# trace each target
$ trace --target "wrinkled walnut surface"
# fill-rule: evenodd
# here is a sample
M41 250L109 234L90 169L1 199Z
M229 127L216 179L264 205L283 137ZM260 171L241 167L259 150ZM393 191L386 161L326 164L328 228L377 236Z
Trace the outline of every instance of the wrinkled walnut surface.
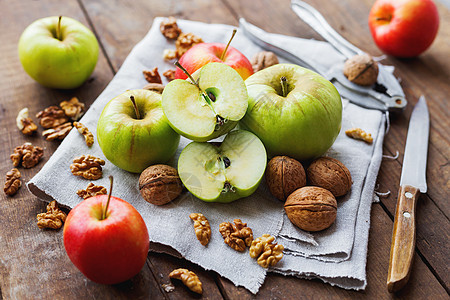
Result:
M84 199L84 200L91 197L99 195L103 195L107 194L107 190L106 188L102 186L98 186L91 182L91 184L90 182L85 190L81 189L77 191L77 195Z
M142 196L147 202L157 205L163 205L177 198L182 193L182 184L176 169L170 166L162 164L154 165L147 168L142 172L139 178L139 189Z
M175 72L177 72L173 69L169 69L167 70L162 73L169 82L175 79Z
M29 116L29 113L28 108L23 108L18 114L16 118L16 124L18 128L23 134L28 135L32 135L38 130L37 126Z
M15 195L21 186L21 182L20 177L21 179L21 174L19 170L15 168L12 169L6 173L6 178L4 186L4 193L9 196L11 196Z
M307 174L310 185L317 186L324 188L328 190L336 197L342 196L346 194L351 188L352 184L352 180L351 175L349 171L345 165L338 160L330 157L322 157L313 161L310 165L307 170Z
M205 216L203 214L199 213L192 213L189 215L190 219L194 221L194 225L195 233L197 238L203 246L205 246L209 243L211 236L211 228L209 222Z
M25 143L21 146L17 146L14 150L14 153L9 156L12 161L15 168L21 164L25 168L31 168L35 166L39 162L43 155L43 149L38 146L34 146L30 143Z
M361 140L369 144L372 144L373 142L373 138L370 133L365 132L365 131L360 128L352 128L345 131L346 135L354 139Z
M57 140L62 140L68 135L72 128L73 128L71 123L67 121L67 123L62 124L53 128L47 129L42 132L42 134L48 141Z
M76 121L83 115L85 106L84 103L80 102L78 98L74 97L70 99L72 100L66 101L61 101L60 106L64 112L65 115L71 119L71 120Z
M144 76L148 83L160 83L161 85L162 81L161 78L159 74L158 69L159 68L155 67L151 70L144 70L143 73Z
M192 47L197 44L202 43L203 43L203 40L199 37L195 35L192 33L181 33L177 39L175 44L176 48L176 52L177 58L179 58Z
M273 242L275 238L268 234L263 234L262 236L252 241L249 251L250 256L257 259L257 263L261 266L265 268L276 265L282 258L283 254L284 246Z
M302 230L311 231L318 231L326 229L334 223L337 213L337 203L335 198L331 192L323 188L307 186L299 189L292 193L287 199L284 206L287 215L291 222Z
M187 287L192 291L199 294L202 294L202 284L198 276L193 272L186 269L180 268L179 269L173 270L169 275L170 278L181 280L183 284Z
M74 122L73 124L76 129L77 127L78 132L84 136L85 140L87 146L90 147L93 145L94 141L94 137L93 135L85 125L79 122Z
M160 23L160 30L161 32L166 38L171 39L176 39L180 35L181 31L176 22L176 17L175 19L172 15L170 17Z
M378 72L378 66L377 62L373 60L371 56L367 54L361 55L356 55L345 62L343 70L344 75L348 78L348 80L359 85L365 86L369 86L374 84L377 80Z
M276 156L270 160L267 166L265 176L267 184L272 195L281 201L285 201L290 194L297 189L306 185L306 173L301 163L296 160L286 156Z
M253 233L251 228L247 227L247 223L243 223L240 219L234 219L234 224L227 222L222 222L219 226L219 231L224 239L224 242L228 245L233 249L237 251L241 252L245 251L246 247L250 246L253 239Z
M269 51L262 51L257 53L252 57L251 63L253 68L254 73L255 72L256 72L271 66L279 63L279 61L277 57L273 52Z
M64 111L57 106L51 106L40 112L35 116L40 119L39 124L45 129L53 128L63 124L67 122L69 120Z
M57 204L56 201L51 201L47 206L47 212L38 214L37 217L38 223L37 221L37 226L42 229L45 228L58 229L62 226L66 219L66 214L59 209Z
M74 159L72 164L70 165L70 169L72 173L76 176L80 176L86 179L92 180L96 180L102 177L102 167L105 163L105 161L99 158L89 155L82 155L82 156Z

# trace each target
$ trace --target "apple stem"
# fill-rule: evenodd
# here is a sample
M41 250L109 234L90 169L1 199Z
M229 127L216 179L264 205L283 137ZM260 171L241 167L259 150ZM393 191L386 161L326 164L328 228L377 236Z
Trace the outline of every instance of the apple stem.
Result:
M193 77L191 75L179 62L180 61L176 61L174 64L174 65L182 70L189 78L192 82L194 84L200 89L200 88L197 81L195 81Z
M287 80L285 76L281 77L281 82L282 92L282 96L285 97L286 97L287 93Z
M109 176L110 182L110 188L107 200L106 206L102 213L102 217L101 220L105 220L107 216L107 212L109 205L111 197L113 185L113 176Z
M136 116L137 119L141 119L141 118L138 108L136 104L135 99L133 95L132 96L131 94L130 99L133 105L135 110Z
M61 22L62 16L59 16L58 22L56 30L56 38L61 41L62 40L61 37Z
M232 35L225 48L224 51L223 50L221 57L219 58L223 61L224 58L228 48L235 35L237 31L236 29L233 29L233 31Z

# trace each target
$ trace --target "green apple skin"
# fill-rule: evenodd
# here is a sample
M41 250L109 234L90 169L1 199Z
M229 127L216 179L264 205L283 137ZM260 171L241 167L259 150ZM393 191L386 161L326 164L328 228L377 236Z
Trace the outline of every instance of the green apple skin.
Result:
M255 192L259 185L264 174L267 162L267 155L264 146L258 137L249 131L241 130L230 131L219 147L210 143L192 142L185 147L180 155L178 162L178 170L180 178L187 189L196 197L206 202L212 202L229 203L242 198L249 196ZM229 165L225 166L224 159L228 159ZM226 182L228 187L224 188Z
M245 115L248 104L247 100L248 96L246 87L244 81L237 71L224 63L213 62L206 65L192 74L193 79L198 82L198 87L189 80L175 79L168 83L163 92L162 97L162 104L164 112L172 128L178 133L189 139L199 142L205 142L223 135L229 132L237 125L239 120ZM211 105L208 105L202 94L210 92L215 96L215 101L211 101ZM226 119L224 124L216 128L216 116L218 115Z
M86 81L93 71L96 65L98 57L99 47L96 37L88 28L79 22L71 18L63 16L61 19L61 40L56 38L56 29L58 25L58 15L37 20L28 26L22 34L19 41L18 46L19 57L25 71L35 80L42 85L50 88L67 89L72 89L78 87Z
M255 133L263 142L270 156L286 155L301 161L316 158L325 153L332 145L340 132L342 117L342 102L339 94L333 84L315 72L293 64L277 64L253 74L245 81L249 96L249 103L246 115L241 121L242 128ZM285 76L288 85L286 98L282 96L281 77Z
M161 95L152 91L141 89L127 91L113 99L104 107L97 124L97 140L106 158L115 165L120 168L133 173L140 173L147 167L153 164L167 162L175 153L179 143L180 137L169 125L161 107ZM142 119L137 119L134 107L130 99L133 94L137 106Z

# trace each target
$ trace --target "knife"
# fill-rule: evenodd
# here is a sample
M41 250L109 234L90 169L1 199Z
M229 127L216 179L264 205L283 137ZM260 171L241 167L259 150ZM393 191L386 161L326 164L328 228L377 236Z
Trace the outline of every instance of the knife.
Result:
M372 88L359 86L349 81L343 74L341 68L325 68L318 65L314 65L280 46L275 45L270 38L271 34L254 25L247 22L244 18L239 18L239 27L248 38L254 43L264 49L275 53L291 62L312 70L321 75L330 81L337 82L336 87L341 92L343 88L346 95L351 94L353 97L346 96L350 102L363 107L371 109L375 109L383 111L398 111L403 109L407 103L406 99L402 95L394 96L390 96L387 92L381 93L374 90ZM379 74L387 78L391 77L394 81L398 83L392 75L388 74ZM373 101L368 101L358 95L363 95L371 97ZM398 90L402 91L400 85Z
M425 194L427 190L426 177L426 169L428 145L429 133L429 114L425 98L421 96L412 113L409 125L406 143L397 204L393 230L388 274L387 281L387 287L389 292L394 292L400 290L408 281L414 254L415 244L415 213L416 203L419 196L419 191Z

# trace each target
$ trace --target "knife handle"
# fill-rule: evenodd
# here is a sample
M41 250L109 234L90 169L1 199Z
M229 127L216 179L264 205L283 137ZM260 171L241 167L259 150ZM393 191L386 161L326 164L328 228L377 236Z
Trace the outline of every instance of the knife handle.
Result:
M400 186L398 197L393 230L389 266L387 282L387 287L389 292L394 292L400 290L407 282L409 278L415 247L415 236L416 232L415 225L415 215L416 203L419 196L419 189L408 185Z

